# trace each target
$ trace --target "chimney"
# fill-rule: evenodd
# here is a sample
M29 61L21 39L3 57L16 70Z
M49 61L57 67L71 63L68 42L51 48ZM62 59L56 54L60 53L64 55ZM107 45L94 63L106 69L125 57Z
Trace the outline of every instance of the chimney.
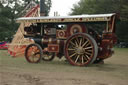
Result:
M46 11L45 0L40 0L40 16L46 16Z

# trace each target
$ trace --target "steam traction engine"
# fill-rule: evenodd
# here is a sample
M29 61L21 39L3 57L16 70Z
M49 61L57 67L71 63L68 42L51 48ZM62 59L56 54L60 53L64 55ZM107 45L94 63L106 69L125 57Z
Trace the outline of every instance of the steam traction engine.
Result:
M114 14L108 14L88 15L80 15L76 16L60 17L61 16L53 17L27 17L19 18L18 17L17 22L22 23L31 23L31 25L29 26L24 27L24 32L25 30L24 37L35 43L28 45L28 46L25 51L25 57L28 62L33 63L37 63L42 59L45 61L49 61L53 60L55 56L59 57L60 58L63 56L65 56L67 60L70 64L78 66L87 66L88 64L97 63L109 57L114 53L113 49L112 49L117 40L115 33L115 24L118 18L116 14L112 13ZM102 34L98 34L95 30L95 28L88 27L96 23L103 24L105 26L103 31Z

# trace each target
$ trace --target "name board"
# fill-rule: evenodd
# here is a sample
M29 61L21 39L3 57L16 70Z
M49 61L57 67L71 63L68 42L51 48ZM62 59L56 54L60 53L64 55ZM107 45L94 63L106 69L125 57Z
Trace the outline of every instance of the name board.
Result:
M54 23L61 22L59 23L68 22L89 22L102 21L110 21L111 18L109 17L91 17L89 18L66 18L52 19L54 18L50 19L31 19L29 20L25 19L16 21L19 22L24 22L37 23L52 23L50 22Z

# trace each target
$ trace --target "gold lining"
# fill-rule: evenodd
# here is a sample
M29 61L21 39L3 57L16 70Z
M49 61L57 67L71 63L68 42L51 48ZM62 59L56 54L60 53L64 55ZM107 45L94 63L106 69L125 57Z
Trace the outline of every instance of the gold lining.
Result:
M79 31L80 32L82 32L82 27L78 24L76 24L72 26L70 30L70 33L71 35L74 34L73 32L76 27Z
M90 17L88 18L68 18L62 19L64 18L60 19L62 18L58 19L53 18L49 19L32 19L28 20L30 19L27 20L27 18L25 19L19 20L21 19L17 20L17 23L22 23L20 22L27 23L25 22L36 23L42 23L40 22L45 23L58 22L63 22L61 23L66 22L87 22L100 21L110 21L111 18L109 17Z

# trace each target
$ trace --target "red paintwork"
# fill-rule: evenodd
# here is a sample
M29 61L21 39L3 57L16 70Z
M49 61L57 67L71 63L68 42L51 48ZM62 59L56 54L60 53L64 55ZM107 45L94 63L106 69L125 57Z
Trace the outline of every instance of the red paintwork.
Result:
M54 28L51 27L49 27L50 29L48 29L46 28L46 26L45 26L45 22L44 25L42 26L44 31L42 35L43 36L43 39L41 39L39 38L40 40L37 40L37 42L39 42L39 44L42 43L41 47L42 46L43 52L53 52L56 53L56 54L59 58L62 58L60 56L63 56L65 54L66 57L68 61L68 59L71 64L73 64L73 65L84 66L84 65L87 65L95 61L98 61L98 58L99 60L105 59L109 57L112 56L113 53L115 52L113 51L113 46L114 46L114 44L116 44L117 41L117 38L115 34L115 22L116 22L116 16L114 15L110 17L109 17L110 18L109 20L107 19L108 21L105 22L106 23L106 27L105 30L104 30L102 35L99 35L95 30L91 30L91 28L86 28L85 24L86 25L86 22L85 23L79 23L79 22L75 23L73 22L71 23L69 22L69 23L65 23L67 26L64 27L68 27L66 29L58 29L55 26ZM76 42L75 42L75 40L73 41L72 42L78 43L79 41L80 40L81 42L80 43L79 46L76 44L75 45L77 45L77 47L76 48L68 49L69 45L71 45L69 44L71 42L71 39L74 39L74 37L78 37L78 38L76 38ZM89 60L86 62L83 63L82 59L83 60L83 57L82 56L88 56L84 54L86 53L86 49L89 49L92 48L92 50L90 51L90 54L88 50L88 53L86 54L91 55L89 56L89 59L86 60ZM71 59L71 56L69 54L73 52L74 51L77 53L77 55L80 55L80 56L77 56L77 58L75 62L73 61L73 58ZM50 29L54 29L55 28L56 29L56 32L54 32L55 30L54 31L51 31L52 32L54 33L54 35L49 35L49 34L45 33L45 29L47 29L47 31L50 31ZM91 44L87 44L88 42L84 41L82 42L82 40L81 39L79 39L79 37L78 37L79 35L82 36L88 40L89 40L89 43L91 43ZM88 45L91 46L90 48L84 48L84 45L83 46L80 46L80 44L83 44L84 43L85 45ZM76 52L77 50L81 50L81 49L79 49L79 48L82 48L83 54L80 54ZM95 21L95 18L90 18L90 19L93 19L92 22L95 23L95 22L101 22L98 20L98 21ZM69 53L68 53L68 50L72 50L73 49L73 51ZM56 25L53 23L49 23L48 26L49 26L49 24L51 24L51 25ZM78 63L76 63L77 60L80 61ZM64 19L63 18L61 19L62 22ZM49 22L50 22L50 20L53 20L51 19L49 20ZM91 23L91 20L90 21L89 23ZM82 61L82 63L79 63L80 62ZM56 36L55 36L55 33L56 33ZM106 17L105 19L108 18ZM79 48L77 49L78 46ZM94 20L95 22L93 22ZM91 44L93 45L91 46ZM44 47L42 45L44 45ZM97 54L97 52L99 53ZM97 47L98 44L98 47ZM70 46L73 47L73 46ZM79 60L78 59L79 58Z
M39 7L39 5L36 5L38 6L31 8L33 9L29 11L25 16L26 17L30 17L32 14L33 12L34 14L35 10L36 12Z
M78 25L82 28L79 28L83 31L80 33L87 33L87 27L86 29L85 24L79 24L81 23L77 24L72 24L68 25L67 31L66 32L66 36L67 38L72 35L71 32L71 27L74 25Z
M109 57L111 57L114 52L112 48L113 48L114 44L116 44L117 40L117 38L115 34L113 33L107 33L103 34L102 38L103 36L101 43L101 45L99 47L103 49L99 50L99 53L97 57L100 58L105 59Z
M0 44L0 49L8 49L8 46L6 42L2 44Z
M59 45L55 44L48 44L48 52L59 52Z
M17 55L19 55L19 53L18 52L20 52L20 54L24 54L25 50L27 46L26 45L16 46L13 48L14 49L14 51L8 50L8 52L12 57L17 57ZM17 52L17 51L19 51Z
M56 33L56 38L66 39L66 30L57 30Z

